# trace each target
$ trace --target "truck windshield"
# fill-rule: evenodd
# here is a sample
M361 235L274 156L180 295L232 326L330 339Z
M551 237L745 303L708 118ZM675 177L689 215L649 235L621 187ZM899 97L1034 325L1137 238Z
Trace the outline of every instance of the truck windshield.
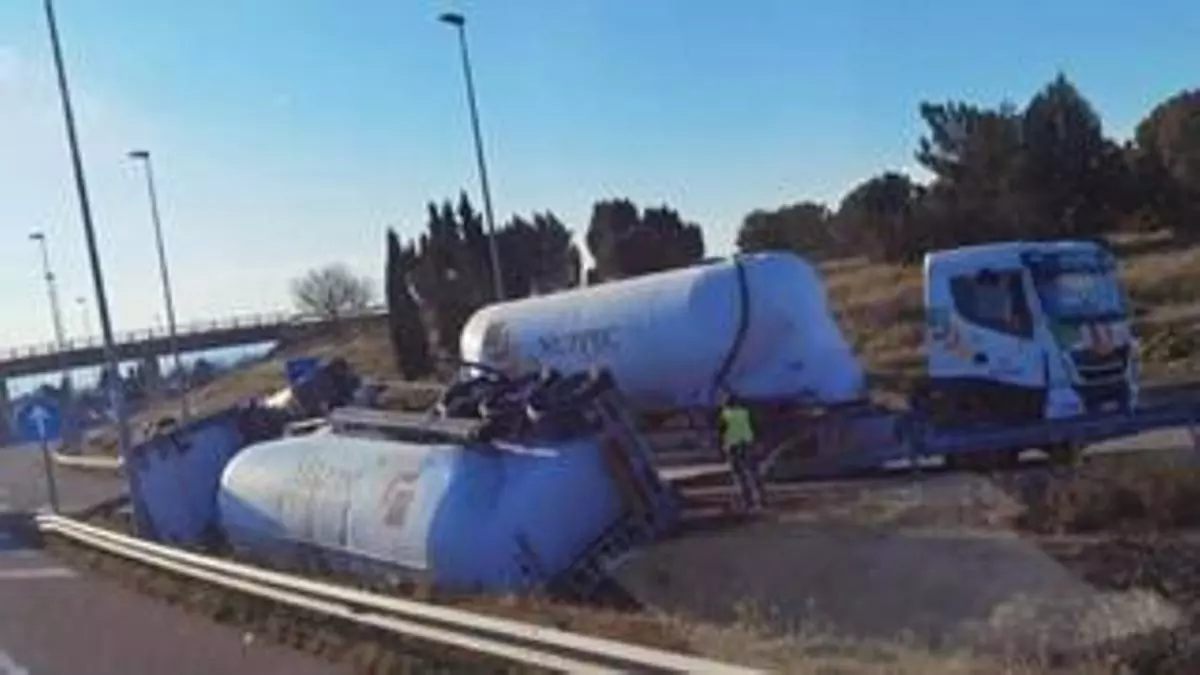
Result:
M1066 321L1117 319L1126 318L1128 311L1124 291L1118 279L1115 266L1098 261L1093 264L1054 264L1035 268L1034 275L1037 291L1046 313L1053 318Z

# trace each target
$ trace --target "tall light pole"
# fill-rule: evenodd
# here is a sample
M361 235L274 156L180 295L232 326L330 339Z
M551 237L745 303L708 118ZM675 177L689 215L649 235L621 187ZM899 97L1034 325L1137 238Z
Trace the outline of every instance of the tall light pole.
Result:
M42 269L47 288L49 306L51 311L56 349L61 353L65 348L65 336L60 306L55 281L55 277L51 268L48 247L47 238L43 232L35 231L29 235L29 239L38 243L42 259Z
M66 421L61 436L61 441L64 448L74 443L73 386L65 355L66 343L61 310L54 275L51 267L47 238L42 231L34 231L29 236L30 240L37 242L41 254L43 275L46 283L54 335L56 356L61 376L61 405L64 412L63 417Z
M75 301L80 310L81 331L80 336L85 340L90 337L89 332L91 330L86 301L86 298L80 296L75 298Z
M465 31L465 17L461 14L449 12L440 15L439 20L456 28L459 42L478 168L489 240L489 250L493 275L493 285L497 300L503 300L505 296L495 231L493 209L481 135L479 119Z
M142 164L145 174L151 218L154 230L165 308L170 347L176 372L181 378L181 419L186 422L189 416L187 377L182 364L177 335L173 300L162 232L160 213L150 151L142 150L133 150L128 153L129 158Z
M29 236L30 240L37 242L41 253L43 274L46 284L55 342L55 349L60 373L61 405L65 422L61 435L61 444L65 448L74 444L73 384L66 360L66 342L61 310L54 275L51 267L47 238L42 231L34 231Z
M74 180L78 198L104 344L106 367L111 374L109 391L110 401L117 424L119 449L125 466L134 466L131 450L130 432L124 404L115 345L106 296L102 269L97 247L88 192L69 89L52 0L44 0L44 9L52 50ZM149 523L145 516L138 481L130 481L131 500L133 504L135 530L139 533L148 533Z

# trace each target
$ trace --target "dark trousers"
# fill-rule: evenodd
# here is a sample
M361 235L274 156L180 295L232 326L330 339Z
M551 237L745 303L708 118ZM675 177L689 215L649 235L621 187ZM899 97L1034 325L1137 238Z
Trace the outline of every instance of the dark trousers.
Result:
M728 456L731 472L735 485L739 490L742 506L748 509L758 509L765 507L765 496L760 474L759 475L756 458L752 454L750 445L745 443L739 443L728 449Z

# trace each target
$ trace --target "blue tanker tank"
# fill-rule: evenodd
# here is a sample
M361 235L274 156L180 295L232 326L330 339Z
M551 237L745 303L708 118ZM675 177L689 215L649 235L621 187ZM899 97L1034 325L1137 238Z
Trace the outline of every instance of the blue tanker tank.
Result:
M234 549L268 558L316 557L331 568L361 573L367 568L401 570L427 579L440 588L485 591L519 591L539 587L569 571L606 534L639 510L631 501L627 474L614 469L614 446L590 438L516 446L499 443L423 445L326 434L279 439L250 446L232 459L222 474L218 503L222 528Z

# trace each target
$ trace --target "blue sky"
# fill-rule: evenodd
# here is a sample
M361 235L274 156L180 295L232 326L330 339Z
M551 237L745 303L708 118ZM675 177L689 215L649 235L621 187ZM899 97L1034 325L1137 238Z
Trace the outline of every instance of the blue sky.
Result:
M425 201L477 188L454 34L433 18L448 7L466 11L498 218L550 208L581 233L595 198L624 195L644 204L667 202L704 226L710 251L725 253L745 212L808 198L834 200L852 184L882 169L915 169L911 154L922 129L915 109L921 100L959 98L986 103L1024 100L1062 68L1101 111L1110 134L1125 136L1151 104L1195 82L1200 55L1200 6L1193 2L853 2L786 0L514 0L496 1L336 0L58 0L57 9L76 100L116 330L140 329L161 320L161 300L142 183L122 155L135 144L155 151L180 321L288 307L288 280L311 267L338 260L379 279L386 225L411 233L422 227ZM70 335L82 333L84 316L73 298L92 297L39 0L2 0L0 12L0 346L48 340L50 322L29 229L40 227L49 234Z

